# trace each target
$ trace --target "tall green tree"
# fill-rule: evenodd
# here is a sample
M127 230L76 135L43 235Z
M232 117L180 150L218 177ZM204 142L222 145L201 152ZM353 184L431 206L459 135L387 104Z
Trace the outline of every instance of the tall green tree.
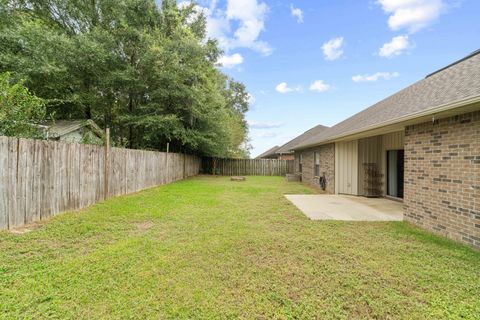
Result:
M25 138L39 138L43 137L43 131L40 126L44 120L46 114L43 100L30 93L28 89L24 86L22 82L13 82L9 73L0 74L0 135L11 136L15 136Z
M47 111L59 118L91 119L103 126L111 127L114 140L117 144L135 148L164 149L169 142L172 150L222 157L241 157L246 155L247 127L244 117L248 109L248 93L242 84L230 79L219 71L216 62L221 54L216 41L206 38L206 19L193 3L179 8L175 0L163 0L159 6L152 0L0 0L0 71L11 71L14 78L23 79L30 90L45 100Z

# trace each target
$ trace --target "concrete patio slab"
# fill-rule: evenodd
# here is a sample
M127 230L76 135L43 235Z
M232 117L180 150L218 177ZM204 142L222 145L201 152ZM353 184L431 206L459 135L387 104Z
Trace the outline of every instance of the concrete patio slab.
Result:
M383 198L371 198L343 195L285 195L285 197L304 213L308 217L313 220L332 220L355 221L403 221L403 203Z

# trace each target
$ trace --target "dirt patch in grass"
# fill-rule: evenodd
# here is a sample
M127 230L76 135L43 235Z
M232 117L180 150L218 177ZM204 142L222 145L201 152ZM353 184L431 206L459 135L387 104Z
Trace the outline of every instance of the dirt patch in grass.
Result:
M135 228L135 232L138 234L144 234L148 231L155 225L153 221L149 220L145 221L143 221L134 223Z
M23 226L14 228L9 230L9 232L16 235L20 235L24 234L40 229L43 225L45 223L39 222L34 222Z

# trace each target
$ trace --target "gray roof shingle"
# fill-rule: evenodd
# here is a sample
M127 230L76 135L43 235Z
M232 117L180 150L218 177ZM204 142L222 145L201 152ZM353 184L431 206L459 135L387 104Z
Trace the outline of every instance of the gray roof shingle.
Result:
M272 156L276 154L276 150L280 147L279 146L275 146L270 149L269 149L255 158L256 159L260 159L266 157Z
M402 118L413 116L418 113L436 109L440 107L480 96L480 49L468 56L436 72L379 102L326 130L319 133L297 145L294 149L299 149L319 144L362 131L381 126L396 120L401 121Z
M283 145L276 150L275 153L280 154L282 154L291 153L292 151L296 146L301 144L309 139L314 136L319 134L329 128L327 127L322 125L318 125L306 131Z
M51 137L60 137L77 130L83 127L89 127L101 138L103 134L102 129L91 120L57 120L53 122L51 121L44 123L48 128L49 133Z

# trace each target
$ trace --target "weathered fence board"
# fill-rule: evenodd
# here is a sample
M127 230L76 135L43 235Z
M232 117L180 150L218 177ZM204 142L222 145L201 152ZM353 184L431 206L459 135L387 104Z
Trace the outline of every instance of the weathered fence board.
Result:
M227 176L246 175L271 176L283 176L289 173L293 173L293 160L262 159L226 159L204 158L202 160L202 172L209 174L223 175Z
M117 148L107 148L103 146L72 144L58 142L12 138L0 136L0 230L9 229L54 216L65 211L84 208L106 198L138 191L146 188L179 180L200 173L201 158L189 155Z
M8 197L7 190L8 186L4 183L0 183L0 229L5 228L8 224ZM8 138L0 136L0 168L8 168ZM8 170L2 169L0 172L0 181L7 181L9 176L8 175Z

